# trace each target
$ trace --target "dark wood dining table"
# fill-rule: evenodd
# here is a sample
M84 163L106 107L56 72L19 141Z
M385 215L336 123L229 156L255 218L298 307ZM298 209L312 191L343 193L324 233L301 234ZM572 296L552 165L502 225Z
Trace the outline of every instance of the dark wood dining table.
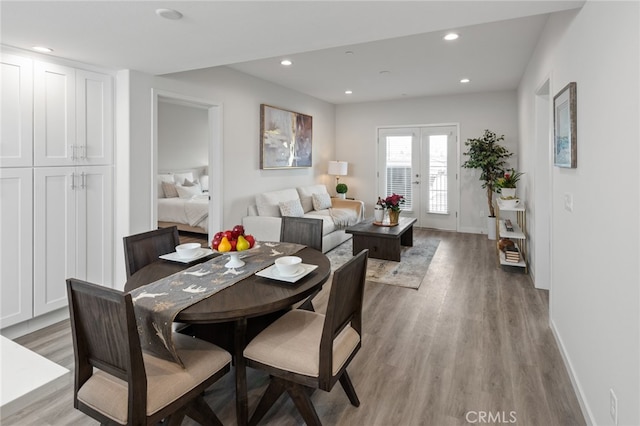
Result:
M330 276L331 268L329 259L320 251L307 247L294 254L302 258L302 263L317 265L316 269L295 283L289 283L252 275L217 293L186 308L177 315L176 321L189 324L200 324L233 323L233 349L235 361L236 410L238 425L246 425L248 421L248 405L246 367L243 352L247 343L247 321L252 318L259 317L286 309L318 292ZM181 271L197 263L186 264L159 259L136 272L126 282L124 290L128 292L134 289ZM211 259L206 257L200 261L206 261Z

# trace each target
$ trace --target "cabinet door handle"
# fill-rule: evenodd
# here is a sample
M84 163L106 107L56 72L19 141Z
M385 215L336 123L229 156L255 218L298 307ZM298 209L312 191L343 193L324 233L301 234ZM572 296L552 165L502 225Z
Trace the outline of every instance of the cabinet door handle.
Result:
M87 173L83 172L81 174L81 189L86 189L86 174Z
M74 190L76 189L75 180L75 173L72 173L71 176L71 189Z
M70 145L71 155L72 162L76 160L76 145Z
M87 146L85 145L81 145L83 146L80 146L81 151L82 155L81 154L81 159L86 160L87 158Z

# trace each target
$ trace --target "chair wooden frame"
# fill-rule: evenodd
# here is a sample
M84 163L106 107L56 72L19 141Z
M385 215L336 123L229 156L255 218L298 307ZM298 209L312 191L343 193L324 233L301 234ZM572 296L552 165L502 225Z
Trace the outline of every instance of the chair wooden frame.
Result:
M137 329L131 294L74 279L67 279L67 287L75 361L74 386L74 407L104 424L118 424L111 418L89 406L78 399L78 392L94 373L94 369L101 370L128 383L128 425L146 425L155 424L164 419L166 424L178 425L186 415L204 425L221 425L220 421L202 397L203 391L231 370L229 363L176 400L162 408L151 416L147 416L147 377Z
M322 425L309 396L316 387L329 392L338 380L339 381L353 406L359 406L360 402L346 369L361 347L362 339L362 309L368 254L368 250L363 250L334 272L319 349L319 377L313 377L284 370L247 358L246 362L247 366L268 372L271 376L269 385L258 404L249 422L250 425L256 425L269 410L284 391L288 393L307 425ZM359 334L360 341L337 373L333 375L333 345L335 339L348 324Z
M178 229L176 226L166 228L162 228L138 234L127 236L123 238L127 279L131 277L134 273L143 267L157 260L160 255L171 253L175 251L175 247L180 244L180 239Z
M322 252L323 223L322 219L299 217L282 216L280 241L294 243L303 244Z

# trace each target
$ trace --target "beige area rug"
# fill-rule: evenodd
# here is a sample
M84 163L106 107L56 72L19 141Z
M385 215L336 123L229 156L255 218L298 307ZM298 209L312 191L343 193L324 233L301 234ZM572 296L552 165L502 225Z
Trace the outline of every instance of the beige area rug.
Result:
M380 283L418 289L428 270L431 261L441 240L435 238L423 237L417 237L414 231L414 247L402 247L401 262L388 261L370 258L368 259L367 274L366 280ZM352 238L326 253L331 262L333 271L348 261L352 256Z

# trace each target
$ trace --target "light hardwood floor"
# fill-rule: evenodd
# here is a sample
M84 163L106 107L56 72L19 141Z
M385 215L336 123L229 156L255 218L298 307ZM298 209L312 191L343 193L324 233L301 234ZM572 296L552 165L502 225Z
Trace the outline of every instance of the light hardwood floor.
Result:
M482 235L462 234L416 229L414 238L429 235L442 239L423 282L418 290L368 282L365 294L363 347L350 366L349 372L361 402L358 408L352 406L338 383L330 393L315 391L312 399L324 425L437 425L488 424L478 422L478 412L491 413L495 423L526 425L581 425L585 423L566 370L548 324L548 292L535 289L527 275L501 271L497 265L495 244ZM72 407L72 387L70 383L67 389L32 405L2 422L3 425L92 425L97 423ZM72 370L73 356L68 321L19 339L20 343ZM233 378L232 372L207 391L206 399L224 424L235 425ZM261 423L273 425L299 425L303 422L288 397L281 397ZM248 370L250 410L254 408L269 378L254 370ZM313 300L317 310L324 313L329 285ZM185 419L184 425L195 425L190 419Z

